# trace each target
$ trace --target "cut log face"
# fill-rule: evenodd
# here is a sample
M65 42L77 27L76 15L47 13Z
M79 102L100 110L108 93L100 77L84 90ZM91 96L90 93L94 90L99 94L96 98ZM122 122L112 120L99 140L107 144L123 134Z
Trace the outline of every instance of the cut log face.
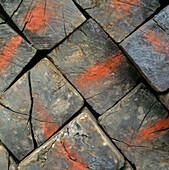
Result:
M13 157L9 152L8 148L0 141L0 169L3 170L9 169L12 170L16 170L18 166L16 162L15 162Z
M36 50L30 45L21 37L16 34L7 24L1 24L0 27L0 40L1 38L0 45L1 49L0 50L0 94L2 94L5 89L15 78L36 53Z
M160 12L154 19L162 29L164 29L169 35L169 6L168 6Z
M7 12L10 17L12 17L17 11L19 7L22 3L23 0L0 0L0 3L3 7L6 12Z
M72 0L50 0L46 1L42 0L36 0L34 1L23 1L17 11L13 16L12 18L15 23L20 29L20 30L24 30L23 32L33 45L34 46L38 49L49 49L51 48L63 39L70 33L74 30L81 24L85 21L85 17L83 15L74 4ZM12 6L12 1L10 1L8 6ZM18 2L16 2L13 4L17 3L18 5ZM8 8L7 11L9 11Z
M169 110L169 92L164 94L159 94L158 96L160 100L167 109Z
M0 0L0 170L56 170L141 170L169 170L169 40L169 7L167 3L162 4L162 0Z
M62 44L51 53L49 55L60 70L72 83L80 92L94 109L100 114L102 114L122 97L131 89L135 86L140 76L133 66L130 63L126 57L122 52L115 44L106 34L98 24L91 19L90 19L77 30Z
M158 92L162 92L167 90L169 87L169 37L166 31L162 29L161 28L154 20L151 20L142 27L137 31L127 38L121 43L122 46L129 55L129 56L133 62L153 88Z
M19 168L23 170L33 169L35 166L37 170L43 167L43 169L48 169L49 166L52 169L85 169L83 170L92 169L120 169L124 164L124 160L122 156L114 146L108 139L98 126L95 119L91 114L88 109L85 108L78 117L77 117L72 121L61 131L46 143L36 150L36 152L28 157L20 163Z
M0 138L6 145L15 156L20 160L24 158L27 154L43 143L55 132L75 113L81 108L83 104L83 100L81 97L69 84L47 59L44 59L33 68L30 73L25 74L21 79L4 94L0 98L1 107L0 108L0 122L1 126L0 133Z
M4 170L7 169L8 169L9 161L8 163L9 159L8 161L9 154L8 153L2 144L0 142L0 169Z
M84 9L101 25L104 29L115 41L120 42L127 36L137 27L143 22L152 14L153 14L155 10L159 7L159 2L156 0L146 1L148 0L76 0L77 3L81 5L83 9Z
M137 169L144 169L146 170L151 169L169 169L168 159L169 151L168 149L169 145L169 119L167 110L159 103L154 95L142 84L140 84L126 96L122 100L100 117L100 124L104 127L105 131L109 134L112 139L127 157L131 161L135 164Z

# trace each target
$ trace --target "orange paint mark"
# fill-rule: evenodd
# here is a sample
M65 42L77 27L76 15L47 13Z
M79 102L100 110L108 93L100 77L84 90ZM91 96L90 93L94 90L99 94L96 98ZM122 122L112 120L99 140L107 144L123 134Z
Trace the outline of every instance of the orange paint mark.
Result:
M77 79L76 78L75 83L83 87L86 87L86 85L97 84L101 84L98 82L105 78L109 77L114 74L113 73L114 69L118 67L120 63L120 62L125 60L125 57L120 50L113 54L112 56L105 59L104 62L100 61L96 64L94 66L90 66L87 70L88 71L83 72L83 74L79 75Z
M35 33L45 28L46 25L50 18L51 18L52 14L51 9L53 8L53 4L48 2L47 3L46 5L48 5L48 9L44 9L46 8L45 5L45 1L41 1L37 3L33 8L29 10L25 20L27 22L28 20L27 26L26 24L26 28L32 32L33 33Z
M22 40L23 39L19 36L17 37L12 37L11 39L6 45L2 51L1 55L0 56L0 74L1 74L6 71L4 69L7 67L8 67L8 66L14 57L14 55L16 52Z
M38 100L35 98L36 99L34 103L35 111L40 113L39 116L41 123L40 121L40 126L41 124L43 131L44 129L44 133L47 140L59 127L59 126L54 123L56 121L53 121L53 117L51 115L45 107L40 100Z
M155 49L157 51L162 52L169 53L169 43L161 37L163 37L161 34L153 32L152 30L147 30L143 32L144 37L146 37L151 44Z
M65 139L64 143L62 140L60 143L60 144L58 144L56 142L55 147L58 147L58 146L59 145L59 146L60 147L56 149L59 149L62 155L63 156L68 160L70 161L70 166L65 169L70 170L85 170L90 169L88 165L85 162L84 164L84 160L81 159L79 155L75 154L75 151L72 150L72 147L68 140L69 139ZM56 155L59 155L57 151Z
M169 128L169 117L165 117L163 118L162 118L153 123L147 125L140 131L139 132L136 137L132 143L136 144L135 145L139 144L143 144L143 142L148 140L150 141L154 139L154 138L160 134L164 134L168 132L169 130L169 129L166 128ZM130 141L127 143L131 143L131 139ZM167 130L162 130L165 129Z
M131 12L131 8L134 6L131 4L135 4L140 0L126 0L123 2L124 1L115 0L110 2L110 7L116 10L117 12L122 11L122 13L126 15L130 15L132 11Z

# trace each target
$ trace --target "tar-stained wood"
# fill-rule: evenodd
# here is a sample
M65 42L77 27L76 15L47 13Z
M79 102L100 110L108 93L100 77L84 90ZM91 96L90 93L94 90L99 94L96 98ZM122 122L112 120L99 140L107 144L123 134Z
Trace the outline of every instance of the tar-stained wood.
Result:
M77 3L81 5L83 9L84 9L101 25L104 29L115 41L119 42L121 41L143 22L152 14L153 14L155 10L159 7L159 3L158 0L153 0L149 1L145 0L76 0Z
M26 36L37 49L50 49L64 38L81 24L85 21L85 17L83 15L74 4L72 0L49 0L45 1L41 0L37 0L33 1L27 0L28 1L23 1L20 5L17 11L13 16L12 18L15 23L20 29L20 30L24 30L23 32ZM13 11L13 2L16 7L18 5L18 1L12 2L14 1L10 1L2 4L4 7L9 6L6 10L10 12ZM11 7L10 9L8 8Z
M35 167L38 169L42 168L45 169L51 168L52 169L73 169L71 170L78 169L82 170L93 169L101 170L104 169L115 169L113 170L120 169L124 164L124 160L122 156L114 146L109 140L98 126L95 119L92 115L86 107L77 118L72 121L57 134L51 139L43 145L41 147L20 163L19 168L21 170L30 170Z
M6 24L1 24L0 27L0 48L1 46L0 53L0 94L2 93L21 71L30 60L35 55L36 51L35 49L19 36Z
M6 92L0 96L0 138L14 155L20 160L24 158L30 152L35 149L36 145L38 146L45 142L51 135L75 113L81 108L83 104L83 100L79 94L70 85L47 59L44 59L33 68L30 73L30 77L26 74L17 82Z
M156 169L169 169L169 164L168 160L169 150L169 116L167 110L159 103L154 95L147 89L145 85L140 84L126 96L122 100L100 117L100 124L104 127L105 131L109 134L112 139L127 157L131 161L135 164L137 169L143 170Z
M136 85L138 80L140 76L138 73L119 48L115 44L104 32L98 24L92 20L88 20L87 22L76 31L62 44L51 53L49 55L53 60L55 64L62 72L73 84L80 92L94 109L100 114L104 113L104 112L114 104L130 90Z
M162 92L167 90L169 87L169 37L168 33L164 30L153 20L151 20L121 43L122 46L129 55L130 58L153 88L158 92Z

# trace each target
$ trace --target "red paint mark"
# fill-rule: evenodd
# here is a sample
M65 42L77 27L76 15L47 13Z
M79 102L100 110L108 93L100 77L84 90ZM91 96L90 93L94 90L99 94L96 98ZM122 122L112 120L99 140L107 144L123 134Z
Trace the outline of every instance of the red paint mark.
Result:
M166 128L169 128L169 118L168 116L163 118L162 118L153 123L151 123L147 125L139 131L137 135L132 143L134 143L134 145L143 144L144 141L149 141L147 140L151 141L152 140L160 134L164 134L168 132L169 130L169 129ZM131 143L131 139L128 143L128 144ZM168 130L163 130L163 129L167 129Z
M47 23L52 15L51 9L53 9L53 4L47 2L48 6L48 9L47 10L43 9L45 8L45 3L46 2L42 1L38 3L37 2L36 6L29 11L27 17L26 15L26 20L27 24L26 25L27 29L31 31L33 33L35 33L41 30L41 29L45 28L46 23ZM4 70L10 63L14 56L14 54L17 50L22 40L23 39L19 36L20 37L12 37L10 41L6 44L6 46L3 50L1 55L0 56L0 74L1 74L6 70ZM55 13L57 16L56 12Z
M53 116L51 116L51 115L39 99L37 101L37 98L35 98L34 105L35 105L34 108L35 106L35 111L39 113L39 117L41 122L40 121L40 126L41 124L43 131L44 129L44 133L47 140L59 127L59 126L54 123L55 122Z
M143 32L144 37L146 37L151 44L155 49L156 51L168 53L169 51L169 43L165 40L161 37L163 37L162 34L157 33L152 31L153 30L147 30Z
M6 45L2 51L1 55L0 56L0 74L1 74L6 71L4 69L7 67L8 67L8 66L14 57L14 55L16 52L22 40L23 39L19 36L17 37L12 37L11 39Z
M37 3L34 7L29 10L25 20L26 20L27 23L26 28L32 32L33 33L35 33L45 28L47 23L51 17L52 15L53 4L48 2L47 3L46 5L45 2L46 1L41 1ZM48 4L48 10L46 7Z
M115 0L110 2L110 7L116 10L117 12L122 11L123 16L125 14L126 15L130 15L132 13L131 8L134 6L131 4L135 4L138 3L139 0L126 0L123 2L124 1Z
M70 161L70 165L67 165L69 166L65 169L70 170L85 170L90 169L89 167L79 155L75 154L75 150L73 151L71 144L70 145L69 139L65 139L64 143L63 141L59 142L61 143L59 144L57 144L56 142L55 147L57 147L57 149L61 150L60 151L62 155L63 156L68 160ZM56 155L59 155L57 151ZM59 145L59 149L58 146L58 145Z
M82 86L82 87L86 87L87 85L96 84L94 85L100 84L102 83L98 81L100 81L104 78L106 77L107 78L114 74L113 72L120 64L120 62L125 60L125 57L120 50L118 51L110 57L106 58L104 61L100 61L96 64L94 66L90 66L87 70L88 71L83 72L83 74L79 75L77 79L75 81L76 84Z

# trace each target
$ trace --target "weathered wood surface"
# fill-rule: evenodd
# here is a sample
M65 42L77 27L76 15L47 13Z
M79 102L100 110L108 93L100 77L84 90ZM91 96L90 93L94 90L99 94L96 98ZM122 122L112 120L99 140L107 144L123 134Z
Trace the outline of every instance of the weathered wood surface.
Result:
M155 10L159 7L159 3L158 0L148 0L150 1L144 0L76 0L77 3L81 5L83 9L84 9L97 21L112 38L118 42L120 42L145 20L152 14L153 14Z
M168 113L165 109L157 100L153 94L142 84L140 84L132 91L120 101L117 105L113 107L100 117L100 124L104 127L105 131L109 134L112 139L127 157L131 161L135 164L137 169L143 170L158 169L168 169L169 167L168 157L169 153L169 120Z
M158 96L160 100L167 109L169 110L169 92L164 94L159 94Z
M167 28L163 27L165 21L166 25L169 25L168 18L166 17L168 14L168 8L161 13L156 17L157 23L155 20L152 20L147 23L142 27L130 36L124 40L121 44L122 46L129 55L129 56L150 84L156 91L161 92L166 91L169 87L169 36L167 32ZM157 21L160 16L164 16L162 21L161 19L158 26Z
M15 156L20 160L23 158L36 147L40 145L46 141L50 136L76 112L81 108L83 104L83 100L81 97L69 84L47 59L44 59L33 68L30 73L25 75L13 86L4 94L0 98L0 138L6 145Z
M4 170L7 169L8 169L9 162L8 157L9 159L9 154L1 143L0 141L0 169Z
M101 130L98 126L95 119L89 111L85 108L78 117L77 117L72 121L49 141L43 145L34 153L20 163L19 169L23 170L41 169L48 169L50 166L50 169L76 169L80 170L95 169L99 170L106 169L120 169L124 164L124 160L122 156L116 149Z
M12 17L12 18L15 23L20 29L20 30L24 30L23 32L32 43L37 49L49 49L51 48L85 21L85 17L83 15L74 4L72 0L49 0L45 1L41 0L28 1L30 0L23 1L20 5L20 1L16 1L10 0L6 2L4 1L1 2L5 9L7 13L11 14L14 10L19 4L19 7Z
M7 87L15 78L36 53L36 50L32 47L24 40L13 31L9 26L5 24L1 24L0 27L0 72L0 94L3 93L3 92Z
M155 11L159 6L158 0L39 0L32 1L27 0L0 0L0 130L0 170L8 170L68 169L77 170L94 169L103 170L136 169L153 170L169 169L169 114L167 110L169 106L169 43L169 7ZM141 83L146 79L157 92ZM136 31L131 32L145 21L148 17L152 18ZM146 78L144 80L141 74Z
M160 12L154 19L163 30L165 30L169 35L169 6L168 6Z
M98 24L91 19L89 20L76 31L62 44L51 53L49 55L60 70L72 83L76 87L89 103L99 114L103 113L114 104L135 86L140 76L138 73L119 48L115 44L105 33Z

